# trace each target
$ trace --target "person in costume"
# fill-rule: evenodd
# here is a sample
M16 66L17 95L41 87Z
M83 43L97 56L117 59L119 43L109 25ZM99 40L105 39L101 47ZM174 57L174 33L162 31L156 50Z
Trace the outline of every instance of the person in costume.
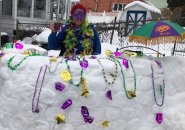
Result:
M69 57L71 55L75 52L76 54L89 55L96 55L101 54L101 44L99 38L99 36L93 24L89 23L88 22L86 15L86 10L84 6L78 3L72 7L71 12L70 10L71 15L65 26L64 25L59 33L55 32L54 25L55 24L52 24L50 25L51 33L48 38L48 50L54 50L59 49L61 50L60 55L61 56Z

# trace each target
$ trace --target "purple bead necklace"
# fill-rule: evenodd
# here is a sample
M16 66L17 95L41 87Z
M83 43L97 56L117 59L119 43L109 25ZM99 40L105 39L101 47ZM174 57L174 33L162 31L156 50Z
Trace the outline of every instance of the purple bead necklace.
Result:
M46 71L47 69L47 65L45 65L41 67L39 73L36 83L35 89L32 102L32 112L37 113L39 113L39 109L38 105L41 91L43 84L45 76ZM41 81L39 85L39 79Z
M153 65L151 65L152 75L152 84L153 88L154 98L155 101L158 106L162 106L164 102L165 92L165 82L163 78L162 92L162 102L160 103L158 103L156 95L155 86L154 74ZM161 69L162 65L161 63L159 67L160 67ZM155 63L159 64L158 63L159 61Z
M162 95L162 99L161 103L158 103L156 95L155 86L154 75L154 71L153 66L151 63L152 77L152 83L154 96L155 102L157 105L158 106L160 107L163 106L164 102L165 92L165 86L164 77L163 80L163 85L160 85L160 94ZM156 113L156 118L155 118L157 123L160 124L162 123L163 119L163 113L159 112ZM162 69L162 65L160 61L155 61L155 63L156 63L158 67ZM161 73L164 74L164 72Z

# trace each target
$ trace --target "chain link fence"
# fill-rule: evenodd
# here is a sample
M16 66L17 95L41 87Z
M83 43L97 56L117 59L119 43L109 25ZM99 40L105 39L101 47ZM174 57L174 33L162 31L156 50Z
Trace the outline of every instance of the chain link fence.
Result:
M128 37L124 37L124 30L126 25L125 22L114 22L116 21L109 23L98 23L94 24L99 34L100 40L102 44L111 44L116 45L121 48L129 46L141 46L146 47L146 45L137 43L134 43L128 42ZM36 44L37 44L34 36L36 34L40 34L40 33L48 28L49 28L49 23L47 24L26 23L25 23L18 23L17 26L16 35L17 39L23 39L26 37L32 37L32 42ZM158 51L163 54L164 53L169 53L166 55L171 55L173 51L174 51L174 56L185 56L185 44L177 44L175 50L172 49L174 49L174 44L173 43L171 44L150 45L147 45L147 47ZM185 26L185 18L181 19L177 19L171 20ZM144 48L140 47L129 47L134 50L139 50L144 51ZM151 53L149 52L148 52L149 54Z
M30 37L35 38L33 37L36 33L36 35L40 34L40 33L48 28L49 28L49 24L45 24L31 23L19 23L18 21L17 25L16 34L16 38L22 40L26 37ZM34 41L35 41L35 39L31 39Z

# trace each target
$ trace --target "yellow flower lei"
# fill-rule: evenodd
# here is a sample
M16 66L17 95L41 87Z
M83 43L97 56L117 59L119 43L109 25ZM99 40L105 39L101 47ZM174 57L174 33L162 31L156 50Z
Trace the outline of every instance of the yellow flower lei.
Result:
M91 47L91 43L94 37L94 34L92 24L89 24L87 19L86 17L81 27L82 36L84 39L82 41L82 45L83 51L81 53L84 57L84 55L88 55L92 54L93 50L92 45ZM69 28L66 29L66 34L67 32L65 39L64 38L64 42L66 49L66 50L64 54L65 57L70 57L68 56L72 55L74 49L78 41L77 42L77 38L74 32L73 33L72 23L71 23Z

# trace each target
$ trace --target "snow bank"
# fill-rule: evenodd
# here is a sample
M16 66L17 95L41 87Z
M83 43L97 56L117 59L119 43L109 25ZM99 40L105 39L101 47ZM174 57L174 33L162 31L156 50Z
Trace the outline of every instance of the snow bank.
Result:
M134 90L134 73L131 68L131 64L129 64L129 68L127 70L123 65L121 68L118 65L118 70L117 77L114 84L110 85L107 84L102 73L102 69L97 60L98 59L91 59L87 55L86 59L89 64L88 68L84 69L83 76L86 78L89 94L86 98L81 95L81 88L64 81L61 77L61 71L66 70L67 68L65 61L60 58L55 62L51 64L48 56L34 56L26 58L13 72L7 65L7 64L11 57L15 55L15 53L10 53L3 56L0 61L0 130L57 130L101 130L105 128L100 124L105 120L109 121L108 125L105 129L110 130L122 130L126 129L133 130L184 130L185 128L184 122L185 118L184 104L185 98L185 81L184 76L185 70L183 66L185 66L185 58L170 57L158 58L157 60L161 61L164 71L164 75L162 72L163 70L156 65L154 61L145 56L143 57L127 57L127 59L131 61L136 74L136 97L132 99L128 99L125 92L123 82L124 81L121 73L121 69L122 68L125 75L126 88L129 90ZM46 71L38 105L40 113L32 113L32 102L37 80L41 67L47 65L48 67ZM152 82L152 74L151 65L153 65L156 83L161 82L163 77L165 82L165 88L164 105L160 107L155 104ZM74 84L79 83L81 68L78 61L70 61L68 62ZM106 59L100 59L106 76L115 72L115 63ZM81 113L81 106L85 106L88 108L90 116L94 117L93 124L85 123ZM20 62L26 55L16 54L15 58L10 62L10 66L14 66ZM57 124L55 118L58 113L64 114L66 118L65 123ZM60 82L66 85L64 91L60 92L55 89L55 82ZM72 99L73 103L71 106L64 110L59 107L68 99ZM155 119L155 114L158 112L162 112L164 117L162 123L158 124ZM110 100L104 95L108 90L112 90L112 100ZM100 58L106 58L104 54L97 57ZM43 79L38 79L38 84L39 86ZM157 101L161 103L161 98L157 96ZM111 80L111 76L107 79Z

